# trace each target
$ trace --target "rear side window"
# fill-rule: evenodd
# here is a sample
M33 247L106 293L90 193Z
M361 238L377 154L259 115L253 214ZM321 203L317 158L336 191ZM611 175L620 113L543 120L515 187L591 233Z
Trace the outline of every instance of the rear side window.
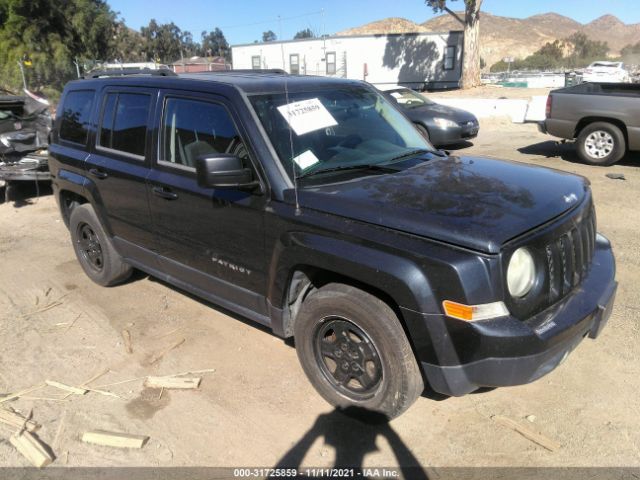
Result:
M145 155L145 150L147 127L150 106L151 96L147 94L135 93L110 93L106 95L103 108L98 140L98 145L107 148L142 157Z
M88 128L95 91L89 90L69 91L66 96L62 107L59 137L64 140L84 145L87 141L88 132Z

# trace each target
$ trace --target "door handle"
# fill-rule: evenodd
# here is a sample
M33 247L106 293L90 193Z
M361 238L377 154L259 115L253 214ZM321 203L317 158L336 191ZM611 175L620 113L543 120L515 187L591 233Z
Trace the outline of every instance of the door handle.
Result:
M171 191L169 188L156 186L152 188L152 192L157 196L168 200L174 200L178 199L178 194Z
M90 174L99 179L105 179L109 176L108 175L107 173L96 168L91 168L89 171Z

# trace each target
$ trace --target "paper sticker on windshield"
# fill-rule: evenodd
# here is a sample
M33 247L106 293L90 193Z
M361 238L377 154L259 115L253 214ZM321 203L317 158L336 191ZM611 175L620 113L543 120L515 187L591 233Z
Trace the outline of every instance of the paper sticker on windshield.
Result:
M309 132L337 125L337 123L331 114L317 98L292 103L278 107L279 111L297 135L299 136Z
M303 153L293 158L294 162L303 170L304 170L314 165L320 161L314 154L311 150L308 150Z

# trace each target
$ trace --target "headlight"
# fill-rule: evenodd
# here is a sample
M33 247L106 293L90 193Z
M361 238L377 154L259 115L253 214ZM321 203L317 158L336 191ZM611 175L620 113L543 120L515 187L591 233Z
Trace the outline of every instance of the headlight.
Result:
M443 118L436 117L435 119L434 117L434 122L438 127L446 129L447 128L457 127L458 125L457 123L451 120Z
M535 266L533 258L530 252L525 248L520 248L515 251L511 257L507 271L507 285L510 293L513 297L520 298L525 296L533 287L535 280Z

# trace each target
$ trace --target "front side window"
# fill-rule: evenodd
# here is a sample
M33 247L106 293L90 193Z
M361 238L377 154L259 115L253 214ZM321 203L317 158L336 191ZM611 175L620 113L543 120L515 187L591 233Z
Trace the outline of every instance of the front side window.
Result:
M336 56L335 52L328 52L326 55L326 71L327 75L334 75L336 72Z
M430 101L425 97L411 90L403 88L404 89L393 90L388 92L388 96L389 95L394 98L397 103L402 106L410 109L426 105L431 105L435 102Z
M455 66L456 52L456 46L447 46L445 50L444 60L444 64L443 66L444 70L453 70Z
M290 57L290 73L295 75L299 74L299 55L297 54L291 54Z
M261 67L261 60L260 56L252 56L252 69L260 69Z
M348 86L310 91L269 94L257 94L249 98L282 164L290 179L316 171L346 167L353 168L363 165L380 165L391 162L417 151L433 151L433 147L417 131L411 122L402 114L381 94L368 88Z
M104 147L144 158L151 96L147 94L133 93L114 93L106 94L100 125L98 146Z
M84 145L87 141L88 131L88 125L90 120L91 110L95 93L93 90L80 90L78 91L70 91L66 96L62 107L60 129L59 135L61 139Z
M226 153L240 157L248 167L248 153L227 110L221 105L197 100L177 98L168 98L165 103L162 125L162 156L160 162L165 165L195 169L197 157L209 154Z

